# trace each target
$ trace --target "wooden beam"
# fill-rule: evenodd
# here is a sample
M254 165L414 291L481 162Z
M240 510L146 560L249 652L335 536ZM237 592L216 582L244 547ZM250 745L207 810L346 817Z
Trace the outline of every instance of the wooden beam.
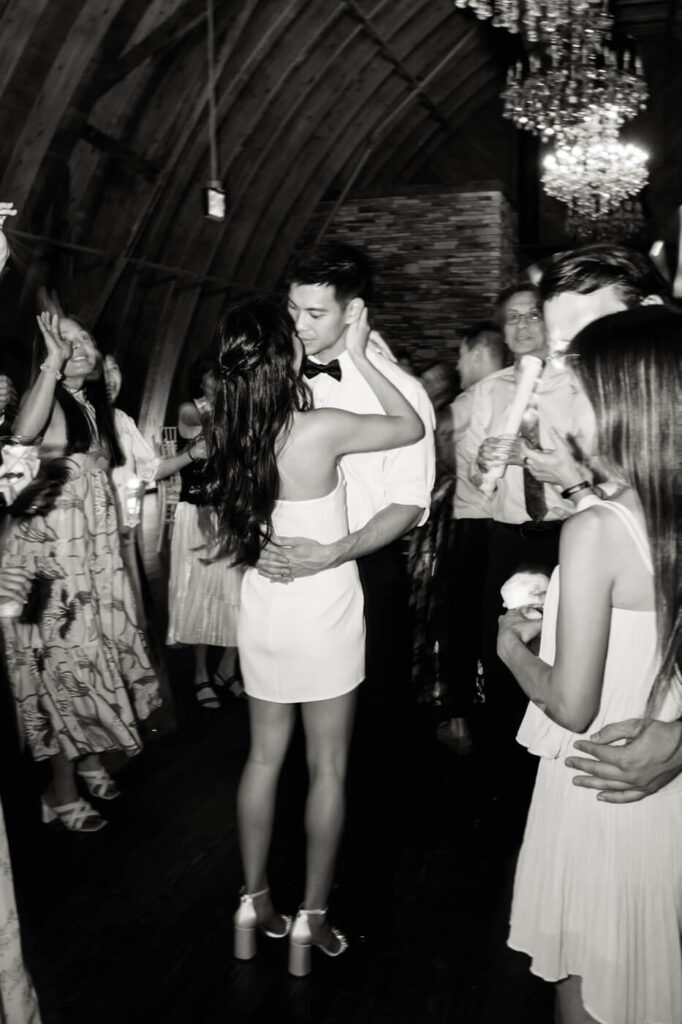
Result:
M152 181L160 172L160 168L152 162L143 157L116 139L98 129L93 125L86 123L81 130L81 137L92 146L123 162Z
M126 264L141 270L148 270L167 275L167 279L185 279L194 286L205 284L213 286L213 290L227 291L232 289L249 293L260 291L249 284L208 275L201 275L184 268L141 259L129 258ZM100 248L73 243L43 235L4 228L10 243L14 237L23 241L40 243L72 252L95 257L111 264L118 258L118 253Z
M375 43L383 56L394 66L401 76L408 84L418 100L423 104L437 123L449 133L455 130L434 101L429 96L424 87L426 83L416 78L376 29L373 24L360 8L356 0L343 0L350 12L361 24L365 32Z
M138 43L120 57L108 74L104 77L98 90L98 96L104 94L143 63L158 56L182 40L205 21L205 0L187 0L176 11Z

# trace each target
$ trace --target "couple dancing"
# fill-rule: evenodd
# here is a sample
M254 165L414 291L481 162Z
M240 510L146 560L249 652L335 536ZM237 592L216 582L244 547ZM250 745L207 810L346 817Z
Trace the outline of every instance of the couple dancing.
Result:
M290 936L289 971L298 976L309 972L312 945L335 957L347 947L344 936L327 922L326 911L344 819L345 774L356 706L356 689L365 677L365 631L362 590L356 557L385 548L424 516L432 479L431 410L422 388L388 359L367 354L369 327L358 274L343 251L338 259L328 245L319 261L298 270L290 291L289 314L270 301L248 301L227 312L218 329L219 373L212 444L207 468L209 500L216 512L219 554L248 567L244 578L238 642L245 689L250 699L251 747L238 792L238 815L245 886L235 918L235 955L246 960L254 955L257 929L274 938ZM278 779L294 726L297 703L301 705L309 778L305 819L307 858L304 901L294 922L273 908L266 875ZM384 503L360 525L352 472L341 475L338 461L352 453L361 453ZM359 396L351 413L347 399L315 401L303 375L316 376L324 388L342 374ZM402 495L393 484L392 449L408 450L412 446L419 487L401 472ZM310 354L323 358L334 362L310 364Z

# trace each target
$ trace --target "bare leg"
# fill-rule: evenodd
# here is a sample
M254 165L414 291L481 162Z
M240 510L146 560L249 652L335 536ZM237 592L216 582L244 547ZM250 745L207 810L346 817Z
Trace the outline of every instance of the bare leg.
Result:
M310 783L306 806L305 823L307 842L306 886L303 906L307 909L322 909L326 907L332 883L336 857L345 819L345 780L348 754L354 718L357 690L333 699L302 704L302 711ZM327 946L337 943L325 918L309 918L313 940L322 942Z
M202 707L211 710L216 710L220 708L220 702L213 688L208 680L207 655L207 645L194 645L194 652L195 669L194 682L195 696Z
M235 672L237 653L237 647L225 647L217 671L225 680L229 680Z
M266 867L271 838L278 780L292 733L295 717L294 706L249 698L249 707L251 730L251 743L248 757L240 782L237 799L240 847L247 894L267 889ZM281 929L281 918L275 914L269 896L254 902L259 923L276 931Z
M587 1013L582 1003L581 990L581 980L579 976L571 975L566 980L559 982L555 985L556 1000L555 1007L555 1016L556 1024L597 1024L594 1018Z
M241 680L237 674L237 658L238 652L236 647L226 647L223 652L220 663L213 678L214 685L221 688L227 683L229 683L229 690L234 697L239 697L244 695L244 688Z
M207 645L194 645L195 678L195 683L199 683L208 679L207 656Z
M45 797L50 805L59 806L75 802L80 798L75 779L75 764L60 753L50 758L50 763L52 778L45 792Z

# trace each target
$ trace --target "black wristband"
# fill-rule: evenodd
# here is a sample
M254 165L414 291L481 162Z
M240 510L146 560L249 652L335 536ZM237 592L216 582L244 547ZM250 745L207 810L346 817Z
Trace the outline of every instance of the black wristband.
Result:
M592 485L589 481L585 480L566 489L561 492L561 497L564 499L568 499L572 496L583 490L592 488Z

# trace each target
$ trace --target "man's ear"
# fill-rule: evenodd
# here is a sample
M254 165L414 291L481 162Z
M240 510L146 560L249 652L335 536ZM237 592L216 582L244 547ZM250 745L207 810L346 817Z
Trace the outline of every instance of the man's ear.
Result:
M355 322L362 313L365 305L363 298L355 297L348 302L345 313L345 323L347 324Z

